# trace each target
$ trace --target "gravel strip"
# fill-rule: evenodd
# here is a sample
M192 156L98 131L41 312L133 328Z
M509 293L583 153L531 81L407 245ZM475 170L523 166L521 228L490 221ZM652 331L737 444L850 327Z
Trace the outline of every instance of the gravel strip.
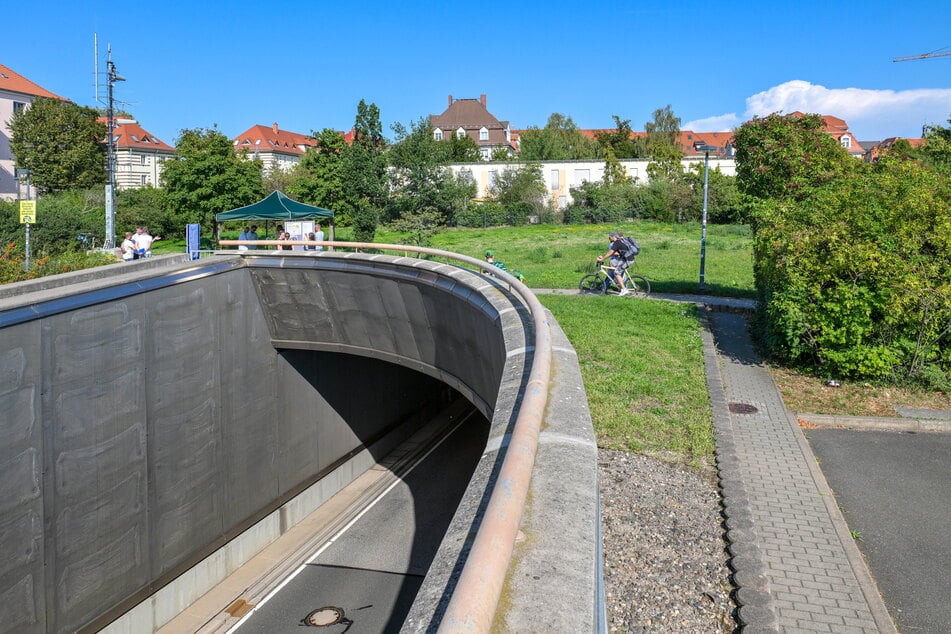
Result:
M732 588L722 521L719 489L712 481L686 469L645 456L601 448L599 452L599 464L605 580L609 632L682 632L699 633L732 632L738 627L734 617L736 606L731 596Z

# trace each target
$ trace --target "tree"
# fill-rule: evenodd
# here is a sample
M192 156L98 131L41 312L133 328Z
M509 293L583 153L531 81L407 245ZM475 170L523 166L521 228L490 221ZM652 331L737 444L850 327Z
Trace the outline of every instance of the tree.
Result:
M250 161L235 152L231 141L216 129L199 129L183 130L176 144L177 155L165 163L162 175L162 183L166 191L166 209L180 226L186 223L200 223L203 231L209 232L213 231L215 214L256 202L264 197L261 161Z
M301 160L292 171L292 182L288 186L287 193L293 198L302 202L335 211L345 195L343 177L343 157L347 148L346 140L340 132L329 128L325 128L320 132L311 131L316 142L314 146L306 151ZM348 218L335 215L336 222L345 223Z
M615 122L615 129L607 131L599 131L595 133L595 138L601 150L603 156L609 147L617 159L634 158L642 158L647 156L645 143L643 139L635 137L630 124L630 120L623 120L617 115L612 115Z
M945 127L935 125L926 127L924 133L925 145L918 150L917 155L921 157L925 164L946 175L951 175L951 126ZM951 125L951 117L947 122Z
M390 173L390 217L415 222L412 217L417 213L425 213L436 218L436 224L442 224L451 218L464 199L473 197L474 185L465 184L461 186L447 166L452 148L447 142L435 140L428 119L422 118L411 124L409 131L400 122L392 125L396 138L388 153L391 168Z
M547 192L542 176L541 165L537 163L529 163L522 166L504 169L498 176L495 183L490 187L490 196L497 202L504 206L509 215L508 222L512 225L520 224L530 215L541 215L544 208L544 197Z
M549 118L544 128L530 127L520 133L520 155L523 160L538 161L559 160L591 159L597 157L597 143L583 135L571 118L558 113L552 113Z
M476 162L481 161L481 156L478 145L472 138L467 135L457 136L454 134L440 142L448 146L448 150L446 154L450 162Z
M651 160L647 168L648 175L652 179L661 178L672 179L682 173L682 163L683 153L678 143L678 139L680 132L680 119L674 115L670 105L654 110L653 119L645 124L647 153Z
M816 113L802 116L782 115L774 113L762 118L755 118L745 123L735 131L735 140L737 171L737 184L741 192L762 199L804 198L814 188L855 170L860 163L850 156L844 148L823 130L822 117Z
M342 206L349 212L354 229L354 235L357 241L368 242L373 240L381 212L385 206L387 197L386 151L387 143L382 133L379 108L374 104L367 104L362 98L358 105L355 121L353 142L344 154L342 174L343 180L347 185Z
M102 143L108 136L106 126L98 120L97 110L51 98L37 98L29 107L14 113L8 127L11 134L10 149L18 167L29 169L31 181L41 195L76 188L81 189L106 184L106 148Z

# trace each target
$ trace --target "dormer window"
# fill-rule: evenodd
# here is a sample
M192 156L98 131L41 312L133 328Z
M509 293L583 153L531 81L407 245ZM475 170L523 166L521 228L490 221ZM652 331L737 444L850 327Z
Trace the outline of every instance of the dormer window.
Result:
M487 128L483 127L480 130L479 135L480 141L488 141L489 139L489 132Z
M850 149L851 147L851 137L847 135L844 135L841 139L841 144L843 148Z
M457 139L461 139L465 137L466 135L464 128L461 127L456 130L456 137Z
M130 138L135 142L139 142L139 140L135 135L131 135L130 133Z
M434 130L434 140L440 141L443 140L443 133L441 129L438 128Z

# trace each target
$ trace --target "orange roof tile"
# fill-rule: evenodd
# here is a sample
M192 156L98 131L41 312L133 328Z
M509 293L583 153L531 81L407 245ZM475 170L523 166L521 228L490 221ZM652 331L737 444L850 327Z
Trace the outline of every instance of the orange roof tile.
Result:
M116 118L114 136L117 137L116 144L117 148L123 148L171 152L175 152L175 148L163 142L140 126L135 120ZM107 124L107 117L100 117L99 121Z
M43 97L63 100L67 100L43 88L15 72L4 65L0 64L0 90L38 97Z
M302 155L306 149L315 146L316 142L311 136L279 129L277 122L271 126L255 125L233 139L237 150L277 152L288 154Z

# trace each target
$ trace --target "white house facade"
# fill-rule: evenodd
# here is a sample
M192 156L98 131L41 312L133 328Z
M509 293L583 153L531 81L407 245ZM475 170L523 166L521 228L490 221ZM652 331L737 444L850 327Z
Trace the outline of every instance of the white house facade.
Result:
M41 87L0 63L0 200L15 200L18 195L18 185L15 175L15 159L10 148L8 126L14 114L28 107L36 98L41 97L59 99L63 98Z
M144 129L134 119L115 119L114 137L116 152L116 189L131 189L150 186L159 187L162 170L166 161L175 156L175 148L165 143Z

